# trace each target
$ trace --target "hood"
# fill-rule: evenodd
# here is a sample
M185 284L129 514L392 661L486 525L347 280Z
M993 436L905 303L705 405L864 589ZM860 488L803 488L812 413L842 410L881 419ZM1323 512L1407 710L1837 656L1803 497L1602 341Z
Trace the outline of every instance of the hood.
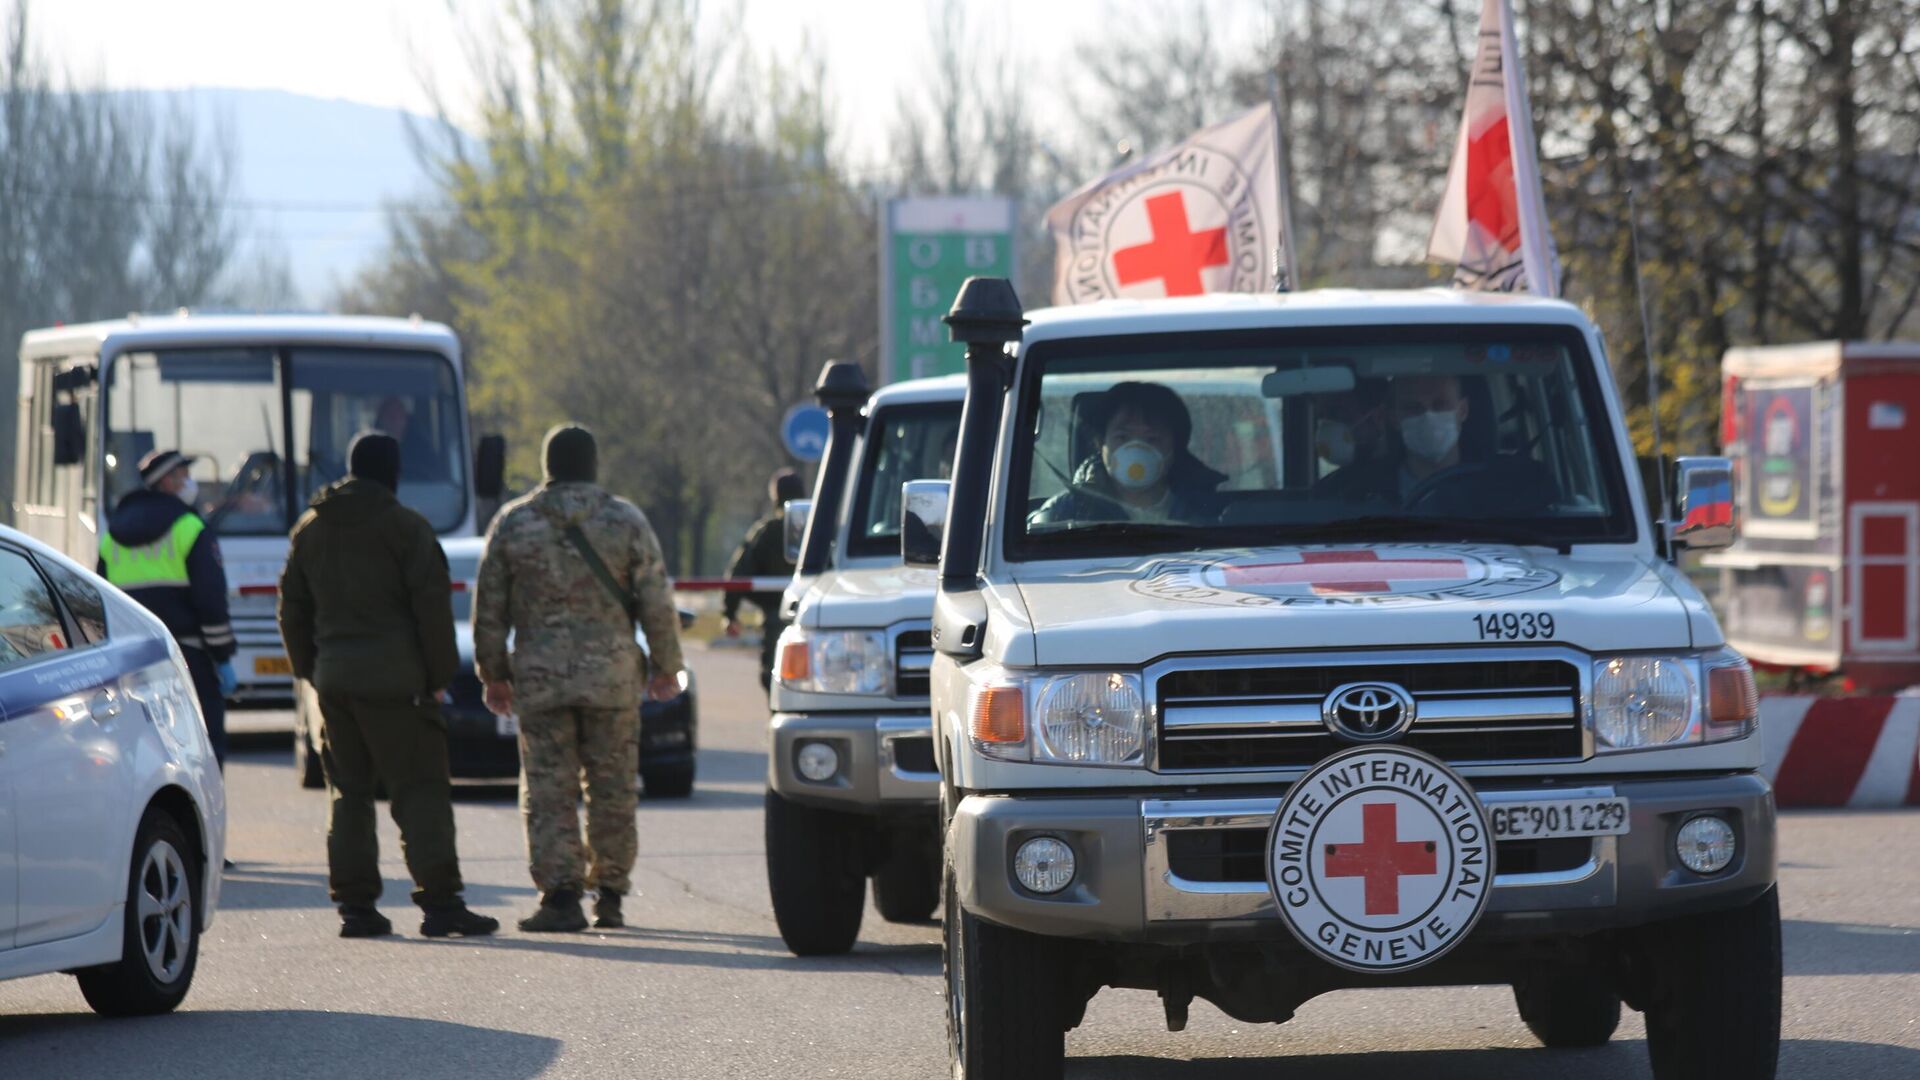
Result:
M379 483L357 478L348 478L326 487L312 500L311 507L315 513L331 525L343 527L357 527L372 520L397 503L396 495Z
M167 533L178 519L193 511L185 502L173 495L148 489L137 489L125 495L109 517L108 530L113 539L122 545L133 547L151 543Z
M530 496L530 504L560 530L583 522L611 497L605 490L594 484L579 482L547 482Z
M1139 665L1170 653L1551 643L1593 651L1692 648L1691 614L1652 560L1630 555L1557 555L1501 545L1337 545L1233 550L1082 562L1018 563L1012 571L1033 624L1037 662L1046 665Z
M938 575L932 568L897 566L841 569L827 572L812 580L802 595L799 620L804 626L828 629L884 628L904 620L931 620Z

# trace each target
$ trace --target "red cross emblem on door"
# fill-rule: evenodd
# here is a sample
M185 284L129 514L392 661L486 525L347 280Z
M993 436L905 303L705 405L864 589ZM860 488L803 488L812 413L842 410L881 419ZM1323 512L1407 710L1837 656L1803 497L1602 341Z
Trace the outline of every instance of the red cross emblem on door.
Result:
M1334 593L1391 593L1394 581L1463 581L1469 578L1465 562L1457 558L1435 557L1382 559L1372 550L1303 552L1299 561L1249 564L1225 567L1222 573L1227 586L1308 585L1316 595Z
M1401 877L1437 874L1436 844L1431 841L1400 841L1397 834L1397 804L1388 802L1362 804L1363 829L1361 842L1357 844L1326 844L1325 849L1325 875L1330 878L1361 877L1364 883L1365 912L1368 916L1400 914L1399 882Z
M1123 287L1159 278L1167 296L1199 295L1205 291L1201 272L1210 267L1226 265L1229 261L1226 227L1195 231L1190 228L1184 194L1178 191L1148 197L1145 202L1151 237L1147 243L1120 249L1112 256L1118 282Z

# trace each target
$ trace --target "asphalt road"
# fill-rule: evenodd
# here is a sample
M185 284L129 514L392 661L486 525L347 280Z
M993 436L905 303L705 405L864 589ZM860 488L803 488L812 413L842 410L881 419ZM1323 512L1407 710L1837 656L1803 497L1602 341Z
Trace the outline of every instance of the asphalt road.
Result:
M642 803L642 854L625 932L430 942L416 936L394 830L384 825L389 914L407 934L379 941L342 941L324 889L324 795L298 789L284 750L246 750L229 765L233 869L190 996L178 1014L138 1021L101 1021L88 1012L71 978L50 975L0 984L0 1077L347 1077L373 1075L470 1080L542 1077L895 1077L943 1075L945 1063L937 926L890 926L869 911L860 947L847 958L799 961L783 951L769 911L762 865L763 707L744 651L693 651L704 696L699 790L690 801ZM1105 991L1068 1039L1070 1077L1285 1077L1359 1080L1379 1077L1634 1080L1648 1077L1641 1021L1629 1013L1612 1046L1582 1053L1539 1050L1518 1019L1506 988L1338 992L1310 1003L1284 1027L1247 1027L1196 1001L1188 1031L1167 1034L1153 994ZM1915 1078L1920 1068L1920 813L1797 813L1786 817L1782 842L1788 973L1782 1077ZM509 923L534 905L511 787L462 788L457 813L470 902Z

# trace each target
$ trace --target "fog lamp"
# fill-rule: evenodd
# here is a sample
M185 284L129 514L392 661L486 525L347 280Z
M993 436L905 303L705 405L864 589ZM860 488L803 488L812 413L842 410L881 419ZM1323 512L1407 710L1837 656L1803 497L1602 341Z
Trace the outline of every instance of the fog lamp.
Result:
M1697 817L1686 822L1680 829L1676 838L1676 852L1681 862L1689 869L1700 874L1716 873L1726 868L1732 861L1736 852L1736 838L1732 826L1722 818L1710 815Z
M1047 894L1057 893L1071 884L1075 871L1075 860L1071 846L1056 838L1044 836L1026 840L1017 850L1013 861L1015 877L1023 887L1034 893Z
M796 754L796 767L801 776L807 780L818 783L825 782L833 778L838 771L839 764L837 751L830 745L823 742L806 742L799 747Z

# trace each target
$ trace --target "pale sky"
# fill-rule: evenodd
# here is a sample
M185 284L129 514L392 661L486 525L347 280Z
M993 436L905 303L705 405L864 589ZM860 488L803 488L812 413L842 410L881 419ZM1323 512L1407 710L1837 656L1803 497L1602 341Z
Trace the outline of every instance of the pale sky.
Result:
M424 66L433 69L453 102L466 98L466 66L458 41L461 29L486 28L507 6L505 0L31 0L35 39L47 56L82 80L120 88L232 87L277 89L424 112L430 101L419 77ZM854 157L870 162L882 150L899 93L914 78L926 77L928 0L708 0L702 16L714 27L739 3L751 43L758 50L791 57L805 35L826 55L833 90ZM968 20L995 39L1017 34L1029 58L1063 54L1079 41L1104 33L1115 5L1107 0L965 0ZM1065 64L1034 62L1035 110L1044 119L1060 107L1060 89L1051 75ZM1270 0L1225 0L1245 18L1262 12Z

